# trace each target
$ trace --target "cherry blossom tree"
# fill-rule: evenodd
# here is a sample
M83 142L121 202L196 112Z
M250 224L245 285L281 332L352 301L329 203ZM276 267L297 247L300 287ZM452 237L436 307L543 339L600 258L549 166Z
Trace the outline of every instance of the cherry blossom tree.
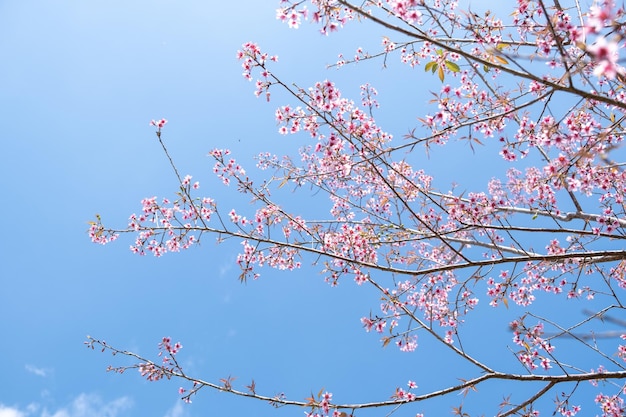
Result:
M456 416L468 416L463 397L484 395L483 385L492 393L472 415L535 416L542 414L621 416L626 414L626 333L614 325L624 313L623 292L626 287L626 205L626 177L620 151L626 114L626 73L619 60L626 34L624 9L611 0L587 3L577 0L517 0L498 5L498 11L470 8L465 1L447 0L307 0L281 0L276 17L295 29L309 19L326 35L364 23L376 28L383 41L378 50L369 53L360 48L333 64L345 71L358 62L397 60L432 79L430 108L408 132L378 125L372 113L394 110L378 106L376 88L362 84L360 101L344 97L334 82L325 79L306 89L294 86L280 74L279 59L250 41L237 52L245 78L254 82L256 95L270 101L272 91L289 94L295 104L280 103L275 113L279 135L298 134L303 144L298 155L259 154L255 169L244 169L228 149L212 149L213 172L229 189L249 197L253 205L231 208L201 193L199 183L179 173L165 146L166 119L150 123L181 184L173 198L145 198L124 229L109 228L98 217L89 230L91 241L105 245L123 234L133 235L132 252L158 256L190 248L205 239L239 239L242 249L237 259L241 281L259 278L264 266L288 271L317 267L331 286L349 281L376 289L382 301L377 311L365 305L361 324L367 332L376 333L383 346L395 346L408 355L433 355L418 348L419 337L435 340L442 350L467 363L469 372L457 375L459 383L445 388L429 386L428 380L399 381L396 387L369 403L338 403L324 390L308 398L290 398L258 392L254 383L237 385L231 377L211 382L188 374L176 359L182 346L165 337L160 343L158 360L142 357L90 337L86 345L135 358L134 365L110 368L118 372L136 368L149 381L175 377L186 383L179 395L188 402L203 387L274 404L302 408L308 416L355 417L367 409L401 410L420 415L420 403L445 396ZM463 167L448 166L460 185L435 188L436 179L419 166L419 161L432 156L446 162L445 149L459 144L465 152L481 151L509 165L481 187L465 189ZM490 351L511 357L511 366L501 369L470 339L473 326L480 326L482 318L473 314L484 303L495 314L508 318L508 343ZM285 187L308 196L313 188L321 208L314 219L292 210L280 189ZM571 312L587 308L587 315L578 321ZM548 301L553 309L538 309L538 298Z

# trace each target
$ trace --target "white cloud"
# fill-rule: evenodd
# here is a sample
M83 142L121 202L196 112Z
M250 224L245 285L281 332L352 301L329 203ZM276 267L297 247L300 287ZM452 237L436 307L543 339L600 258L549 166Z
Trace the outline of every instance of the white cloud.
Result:
M43 368L39 368L33 365L27 364L26 363L25 368L28 372L29 372L38 376L45 377L49 375L50 370L48 369Z
M122 397L109 402L104 402L99 396L92 394L86 394L82 393L77 397L66 407L60 409L53 413L44 410L40 417L116 417L125 410L129 409L132 405L132 400L127 397Z
M46 409L38 413L41 406L37 404L30 404L24 408L10 407L0 404L0 417L116 417L121 416L124 411L132 408L132 400L128 397L123 397L107 402L103 401L98 395L81 393L70 404L53 412ZM175 406L171 411L173 414L169 417L182 417L182 416Z
M25 417L34 416L39 407L34 403L27 405L25 409L20 410L19 408L15 407L11 407L4 405L0 403L0 417Z
M26 417L25 413L15 408L3 406L4 405L0 404L0 417Z
M184 417L188 415L188 413L184 406L186 405L183 401L179 400L178 400L172 408L166 413L164 417Z
M39 409L39 405L35 404L36 403L32 403L28 405L26 409L26 414L29 415L34 413Z

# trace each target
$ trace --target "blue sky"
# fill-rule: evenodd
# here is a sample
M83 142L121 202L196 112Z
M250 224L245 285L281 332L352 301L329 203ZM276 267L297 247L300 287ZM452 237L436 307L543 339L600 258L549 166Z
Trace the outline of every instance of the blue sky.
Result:
M233 374L243 386L254 377L259 390L269 395L282 391L297 400L323 388L335 393L335 400L349 402L385 400L410 378L439 388L456 381L455 362L444 355L406 355L392 348L382 350L376 336L363 331L358 319L379 308L375 291L347 282L334 289L326 285L315 267L291 273L264 271L260 280L240 285L236 265L237 243L215 246L207 239L200 248L159 259L132 255L127 238L106 247L90 244L86 234L89 221L99 212L107 224L123 226L145 196L171 196L178 184L148 125L151 118L168 118L164 137L181 173L193 175L211 195L226 205L240 201L212 178L209 149L227 146L240 161L252 169L251 157L264 149L279 153L296 149L306 138L278 136L273 116L275 107L290 102L276 93L270 106L253 96L253 85L244 80L234 54L243 42L252 40L280 58L276 73L302 86L327 78L335 79L346 94L358 99L359 85L369 80L381 92L379 124L399 138L416 123L415 117L424 113L428 89L437 88L439 81L419 69L410 71L392 60L384 71L378 61L336 71L324 68L342 52L349 56L359 46L375 48L381 37L358 25L327 39L310 24L295 32L275 20L276 1L240 0L235 8L224 2L188 1L72 1L46 2L24 0L0 3L0 77L2 84L0 122L3 237L0 241L0 327L3 370L0 374L0 417L113 417L136 416L175 417L258 412L270 415L299 415L300 409L271 410L270 406L205 391L190 406L177 399L177 383L146 383L137 374L112 375L104 369L120 360L84 348L86 334L151 357L162 335L184 343L181 358L189 372L213 381ZM419 156L442 185L458 179L450 168L463 159L474 184L484 184L501 165L500 161L486 166L478 154L470 157L467 148L446 155L446 165ZM493 333L506 338L506 319L489 315L486 309L479 312L487 321L467 342L480 345ZM401 410L398 415L411 415L424 410L448 410L448 403L435 401L432 405ZM424 352L432 342L419 340Z

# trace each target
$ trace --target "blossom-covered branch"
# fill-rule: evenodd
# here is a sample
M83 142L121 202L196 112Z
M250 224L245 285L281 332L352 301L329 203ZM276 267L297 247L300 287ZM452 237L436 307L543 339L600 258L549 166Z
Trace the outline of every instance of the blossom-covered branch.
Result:
M159 365L92 339L90 343L150 364L141 373L186 379L193 384L184 399L204 386L270 402L311 408L310 414L345 416L341 413L370 407L391 406L469 390L490 379L545 384L515 404L505 400L494 414L536 416L549 393L557 393L551 410L569 416L580 411L578 386L584 381L609 380L612 392L598 391L593 400L606 416L623 415L626 347L617 341L610 353L578 334L601 321L585 320L572 326L555 317L542 317L533 310L539 294L551 297L566 309L575 301L594 303L595 318L624 313L623 292L626 288L626 205L626 176L623 146L626 99L624 70L618 56L626 38L623 9L610 0L597 2L586 12L579 2L517 0L506 12L464 10L453 0L420 0L366 1L358 5L342 0L282 1L276 17L295 29L308 18L329 35L355 20L364 20L383 31L383 42L372 54L359 46L353 58L338 57L336 68L369 61L397 59L410 67L422 67L434 81L430 111L416 116L419 122L401 139L378 125L373 112L386 111L377 104L378 91L370 84L360 85L360 100L349 100L334 81L324 79L307 88L297 87L275 74L280 60L250 41L237 52L245 79L254 82L254 94L270 101L276 88L296 103L279 105L274 113L280 135L301 134L303 144L297 155L258 154L255 175L232 157L229 149L212 149L213 172L223 184L252 199L250 208L225 207L212 196L200 196L200 184L180 175L165 146L164 120L151 122L181 185L176 198L144 198L139 214L131 214L127 228L110 228L98 217L88 232L95 243L110 243L122 233L134 233L133 253L161 255L193 247L208 236L240 240L242 248L237 258L242 280L259 278L262 267L293 271L308 265L321 269L327 282L335 286L349 277L357 284L372 286L381 297L380 311L360 318L364 329L379 334L383 345L394 344L404 352L416 351L419 334L434 340L481 375L460 376L464 383L423 394L397 387L390 401L355 404L333 404L331 393L320 393L303 402L233 390L230 378L220 385L187 376L174 361ZM500 371L475 348L467 348L465 329L473 325L474 312L483 299L493 308L507 309L513 305L525 312L510 319L511 343L505 350L525 372ZM485 184L476 186L466 168L441 156L438 148L462 143L472 152L478 147L509 165ZM437 155L462 183L444 189L420 164L423 155ZM313 216L284 196L285 186L297 194L316 189L315 203L322 209ZM560 347L564 340L575 341L582 354L573 360Z

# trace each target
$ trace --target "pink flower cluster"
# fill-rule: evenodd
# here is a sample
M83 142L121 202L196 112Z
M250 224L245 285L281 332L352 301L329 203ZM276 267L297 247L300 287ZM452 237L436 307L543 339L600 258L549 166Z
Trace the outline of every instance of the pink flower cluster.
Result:
M619 74L624 74L624 68L618 64L619 58L619 44L615 41L607 41L606 37L601 36L597 38L596 42L587 48L587 50L593 57L596 63L594 70L594 74L597 76L604 76L610 79L614 79Z
M423 24L422 23L421 19L422 13L418 10L418 6L423 2L416 0L394 0L392 1L388 1L391 10L397 17L410 24L419 25Z
M270 94L269 89L272 84L271 73L267 70L266 65L267 61L278 61L278 56L270 56L266 53L262 53L257 44L250 42L243 44L242 49L237 51L237 59L242 61L243 77L251 81L253 79L252 75L252 71L258 68L261 78L257 79L255 83L256 88L255 93L257 97L264 93L268 102L270 99Z
M250 244L249 240L245 240L241 243L244 249L237 257L237 263L242 271L242 281L246 276L251 276L255 279L261 275L254 272L255 267L262 267L266 265L281 270L293 270L301 267L300 254L298 249L276 245L261 248L257 244Z
M158 356L162 356L163 352L170 356L176 355L182 348L182 344L179 342L172 344L170 337L163 337L161 342L158 345L160 351ZM162 359L165 361L167 360L167 356Z
M332 398L333 394L327 391L323 393L321 391L316 398L312 396L307 399L312 410L304 413L308 417L341 417L346 415L335 408L333 410Z
M341 28L348 21L354 18L352 10L342 6L335 0L310 0L311 4L315 7L311 17L312 22L322 25L321 33L326 35ZM277 10L277 19L288 23L290 28L299 28L301 16L305 20L309 17L309 13L302 1L281 0L280 2L283 6Z
M159 356L162 357L162 364L158 366L151 362L141 363L138 366L138 370L141 376L145 378L149 381L157 381L166 378L170 378L175 371L180 371L180 367L173 357L182 349L182 345L178 342L172 345L170 337L163 337L158 346L159 350Z
M558 409L559 412L562 416L567 417L571 417L575 416L579 411L580 413L581 407L578 405L574 406L568 407L567 406L563 406Z
M281 7L276 10L276 19L288 23L288 27L296 29L300 26L302 19L307 20L308 15L308 11L305 5L301 9L297 10L295 6L291 6L289 7Z
M246 172L244 168L238 164L233 158L228 159L224 158L230 154L230 150L226 149L214 149L208 154L216 160L216 162L213 167L213 171L222 181L224 185L230 185L231 178L238 176L245 176Z
M548 342L542 338L544 331L543 323L539 322L536 326L527 327L524 322L524 316L518 320L514 321L510 325L513 331L513 339L514 343L524 348L518 354L518 359L527 369L531 371L541 367L544 371L552 368L550 356L553 352L555 348ZM541 354L542 350L546 354Z
M110 232L106 230L102 224L98 221L99 222L91 222L88 232L89 237L93 243L101 244L103 245L115 241L119 237L119 233Z
M602 417L623 417L626 413L626 408L624 404L624 400L620 396L616 395L611 396L603 394L598 394L595 399L595 401L602 410Z
M397 387L394 394L391 397L392 399L397 400L404 402L409 402L413 401L417 398L415 394L410 391L418 388L417 384L413 381L409 380L407 384L408 386L408 390L406 390L401 387ZM418 416L422 416L419 413Z
M160 205L155 197L142 199L142 214L132 214L129 219L128 228L137 232L135 243L131 248L132 252L143 255L148 251L159 257L168 252L177 252L188 248L198 242L197 238L192 232L193 221L209 221L215 210L213 200L206 198L201 199L198 204L191 204L186 197L172 202L168 199L163 199ZM198 188L197 182L193 184L193 188ZM190 176L186 181L189 187ZM185 179L181 185L185 186Z
M167 120L166 119L154 120L155 119L151 120L150 125L153 126L157 127L159 130L163 128L167 122Z
M608 29L610 33L617 25L613 24L625 13L622 9L616 9L615 4L613 0L604 0L591 6L585 24L584 29L585 35L596 35L596 39L594 43L587 47L587 51L591 56L595 64L594 73L597 76L603 76L609 79L613 79L625 73L625 69L619 65L619 52L620 46L618 43L623 37L623 32L621 37L614 34L612 39L608 39L603 32Z

